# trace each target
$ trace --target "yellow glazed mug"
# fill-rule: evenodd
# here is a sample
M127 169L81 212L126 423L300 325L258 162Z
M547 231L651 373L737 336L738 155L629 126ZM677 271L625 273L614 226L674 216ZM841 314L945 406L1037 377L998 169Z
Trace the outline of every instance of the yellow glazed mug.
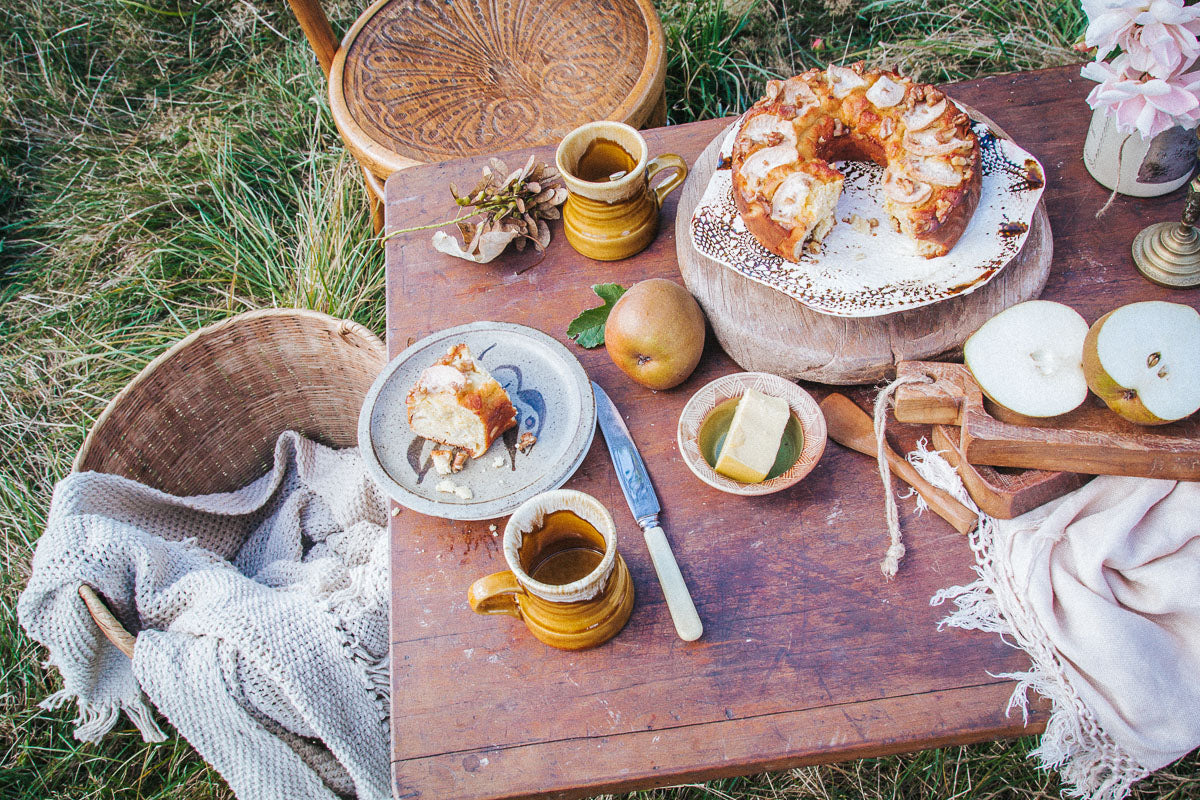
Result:
M649 160L646 141L637 130L621 122L598 121L581 125L563 138L557 149L556 164L569 192L563 211L564 230L568 241L579 253L593 259L611 261L632 256L648 246L658 231L660 209L666 196L685 181L688 173L687 163L677 154L663 154ZM663 170L674 170L674 174L654 188L650 182Z
M617 552L615 524L608 510L592 496L574 490L557 490L538 495L522 504L511 516L504 531L503 550L509 569L478 579L467 592L471 609L480 614L505 614L521 619L537 639L556 648L575 650L597 646L616 635L624 626L633 610L634 586L625 562Z

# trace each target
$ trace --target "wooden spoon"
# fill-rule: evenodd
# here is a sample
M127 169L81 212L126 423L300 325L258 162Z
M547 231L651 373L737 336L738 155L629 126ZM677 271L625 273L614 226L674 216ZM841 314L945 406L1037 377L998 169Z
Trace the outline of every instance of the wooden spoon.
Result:
M872 418L845 395L834 393L828 396L820 403L827 425L829 438L841 445L876 458L876 441ZM948 493L934 486L922 477L910 463L885 444L884 454L892 473L913 487L925 500L931 509L961 533L967 533L976 527L977 515Z

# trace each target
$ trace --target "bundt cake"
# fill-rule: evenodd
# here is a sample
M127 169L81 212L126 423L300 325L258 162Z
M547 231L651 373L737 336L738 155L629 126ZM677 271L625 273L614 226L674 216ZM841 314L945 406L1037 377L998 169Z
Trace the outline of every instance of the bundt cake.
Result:
M872 161L884 168L881 190L883 209L897 230L915 243L917 253L927 258L945 255L962 235L979 201L981 183L980 146L967 115L938 89L883 70L866 70L860 62L849 67L831 66L824 70L813 69L789 79L769 81L765 96L749 109L732 145L732 176L734 201L749 231L766 248L787 260L798 261L808 243L820 242L836 223L835 211L845 178L829 161Z

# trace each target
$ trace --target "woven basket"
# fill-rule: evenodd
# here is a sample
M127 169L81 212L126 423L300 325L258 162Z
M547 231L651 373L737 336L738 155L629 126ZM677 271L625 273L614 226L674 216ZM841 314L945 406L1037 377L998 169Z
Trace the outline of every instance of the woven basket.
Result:
M184 496L236 490L272 468L275 442L282 431L293 430L331 447L357 446L357 421L363 398L386 362L386 349L380 339L359 324L312 311L273 308L245 313L193 332L147 365L108 405L87 435L72 468L122 475L171 494Z

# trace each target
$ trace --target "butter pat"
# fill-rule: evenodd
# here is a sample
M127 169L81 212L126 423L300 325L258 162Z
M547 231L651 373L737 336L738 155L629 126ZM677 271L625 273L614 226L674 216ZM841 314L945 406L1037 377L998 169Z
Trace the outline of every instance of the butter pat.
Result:
M791 414L789 403L781 398L767 396L749 387L739 401L715 467L717 472L734 480L746 483L757 483L764 480L774 464L786 426Z

